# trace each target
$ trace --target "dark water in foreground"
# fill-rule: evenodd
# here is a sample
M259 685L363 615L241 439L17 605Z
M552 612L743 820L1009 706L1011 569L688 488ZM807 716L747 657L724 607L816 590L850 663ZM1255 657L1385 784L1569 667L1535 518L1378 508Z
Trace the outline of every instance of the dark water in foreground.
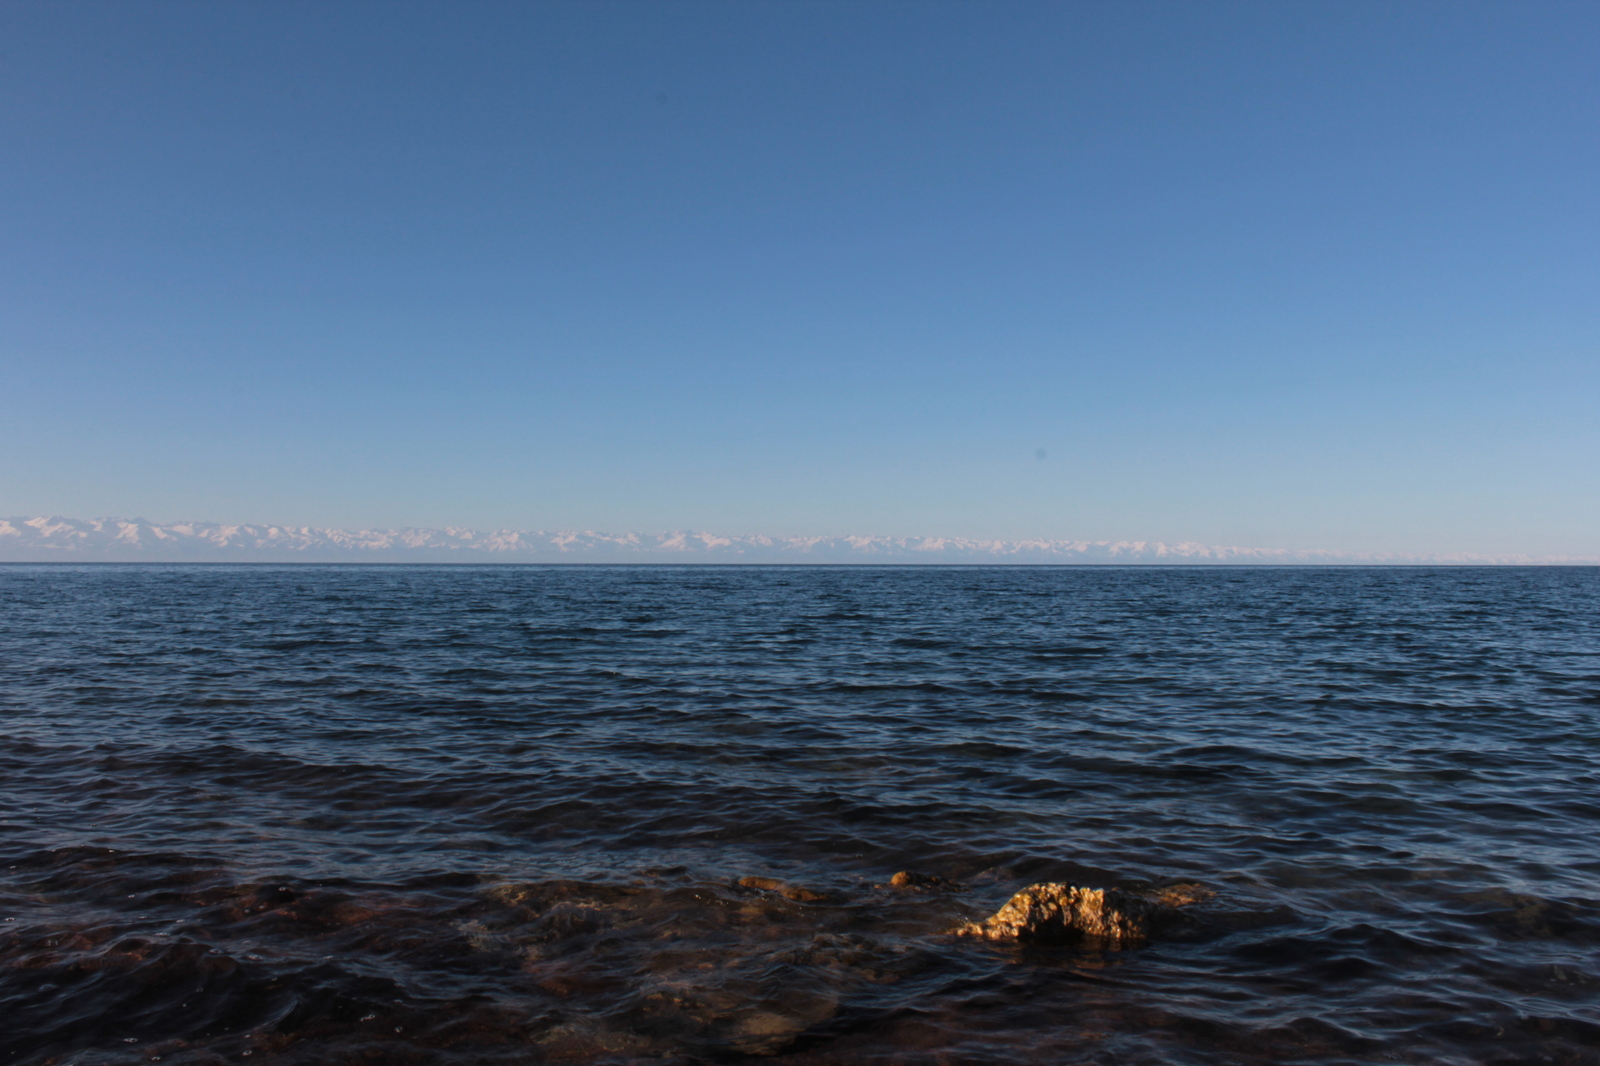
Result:
M766 1055L793 1062L1600 1063L1600 570L1490 570L7 567L0 570L0 1063L717 1063ZM944 935L1038 879L1141 888L1197 880L1218 891L1195 929L1136 949L1019 949ZM955 887L911 892L884 886L902 868L950 879ZM805 901L735 883L750 874L775 878L824 897Z

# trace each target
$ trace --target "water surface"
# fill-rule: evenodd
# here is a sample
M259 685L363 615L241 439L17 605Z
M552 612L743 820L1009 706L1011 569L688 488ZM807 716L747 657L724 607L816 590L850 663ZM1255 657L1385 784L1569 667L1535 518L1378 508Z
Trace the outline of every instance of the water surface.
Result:
M1600 1062L1600 572L1592 569L191 567L0 566L0 1063L708 1063L772 1058L797 1063L1083 1063ZM1198 881L1218 892L1189 931L1136 948L1020 948L945 935L1039 880L1142 889ZM886 885L902 869L950 882L918 891ZM755 875L804 892L748 887Z

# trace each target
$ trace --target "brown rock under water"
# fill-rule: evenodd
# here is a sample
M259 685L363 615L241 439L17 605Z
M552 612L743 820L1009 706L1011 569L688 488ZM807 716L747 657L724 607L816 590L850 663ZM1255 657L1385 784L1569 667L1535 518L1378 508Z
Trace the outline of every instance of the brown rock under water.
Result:
M755 876L746 876L737 882L740 887L776 892L788 899L799 902L811 902L825 900L826 895L798 886L793 886L774 878Z
M1092 889L1056 883L1039 883L1020 890L990 918L980 922L966 922L951 931L956 935L1045 944L1090 940L1112 945L1136 944L1147 939L1173 916L1173 908L1203 899L1210 893L1198 886L1173 886L1156 899L1116 889Z
M903 870L894 874L888 882L891 887L906 889L915 888L950 888L957 887L955 882L933 875L924 874L913 871Z
M1182 883L1165 887L1147 894L1152 901L1170 907L1182 907L1206 901L1215 897L1216 893L1212 890L1201 885L1192 883Z

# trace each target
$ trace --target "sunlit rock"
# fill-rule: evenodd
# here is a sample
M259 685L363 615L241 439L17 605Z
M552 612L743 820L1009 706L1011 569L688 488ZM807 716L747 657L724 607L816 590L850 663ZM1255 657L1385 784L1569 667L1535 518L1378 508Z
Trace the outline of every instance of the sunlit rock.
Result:
M1057 883L1038 883L1019 891L991 917L981 922L965 922L952 931L956 935L1044 944L1059 944L1085 940L1119 946L1139 943L1149 938L1174 916L1174 907L1196 902L1210 893L1198 886L1173 886L1156 899L1116 889L1093 889Z

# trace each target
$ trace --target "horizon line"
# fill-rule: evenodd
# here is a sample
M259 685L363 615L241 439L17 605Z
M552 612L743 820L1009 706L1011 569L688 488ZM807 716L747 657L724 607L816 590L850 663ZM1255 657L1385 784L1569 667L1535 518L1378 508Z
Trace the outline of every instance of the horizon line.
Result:
M1331 549L1289 549L1142 540L1018 539L862 534L791 536L716 533L685 529L617 534L592 530L475 530L460 526L345 529L321 526L191 520L163 523L109 516L82 520L56 515L0 517L0 563L64 562L419 565L575 565L1198 566L1600 566L1600 556L1454 552L1372 552Z

